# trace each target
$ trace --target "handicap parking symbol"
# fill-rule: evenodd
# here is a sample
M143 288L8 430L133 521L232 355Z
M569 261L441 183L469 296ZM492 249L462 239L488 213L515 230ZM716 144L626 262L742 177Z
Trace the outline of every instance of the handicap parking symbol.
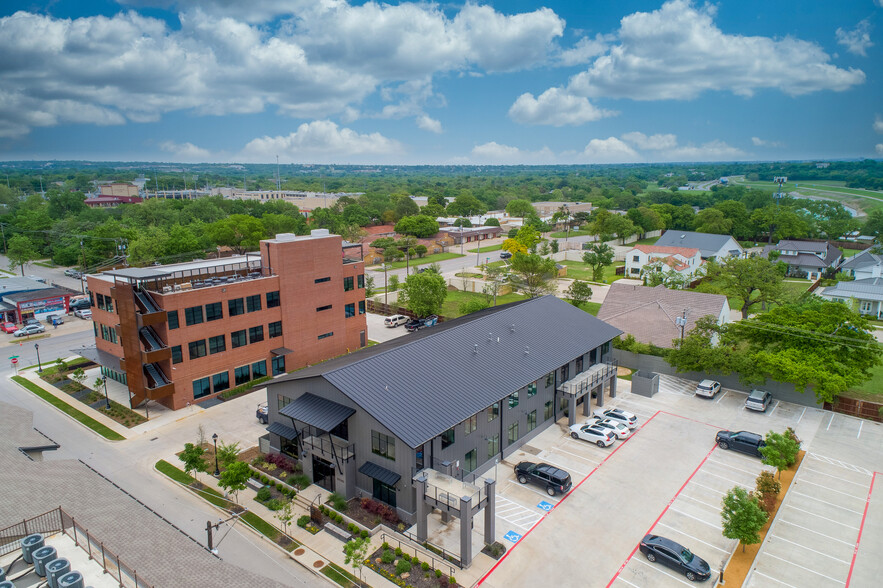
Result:
M546 501L542 501L536 506L539 508L544 511L549 512L552 510L554 505Z
M518 534L513 531L508 531L503 538L509 542L516 543L521 539L522 535Z

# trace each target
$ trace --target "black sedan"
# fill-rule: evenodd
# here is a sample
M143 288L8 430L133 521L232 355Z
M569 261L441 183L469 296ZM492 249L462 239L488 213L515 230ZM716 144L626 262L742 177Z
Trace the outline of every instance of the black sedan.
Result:
M764 438L755 433L744 431L732 432L734 431L719 431L716 435L716 442L721 449L728 450L733 450L744 453L751 456L762 457L760 450L765 444Z
M642 540L639 546L640 550L650 562L658 562L674 570L684 574L689 581L703 581L709 579L711 574L709 566L706 561L695 555L683 546L669 539L656 535L648 534Z

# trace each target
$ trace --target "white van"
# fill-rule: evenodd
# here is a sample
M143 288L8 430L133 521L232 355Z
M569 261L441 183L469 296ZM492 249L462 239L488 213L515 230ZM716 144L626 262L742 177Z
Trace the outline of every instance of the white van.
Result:
M404 324L408 321L408 317L403 315L397 314L396 315L392 315L384 319L384 325L389 328L397 327Z

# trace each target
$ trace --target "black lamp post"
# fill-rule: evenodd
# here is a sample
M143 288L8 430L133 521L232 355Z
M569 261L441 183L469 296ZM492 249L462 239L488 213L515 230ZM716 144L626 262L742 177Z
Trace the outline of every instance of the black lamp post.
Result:
M212 439L214 444L215 466L214 476L218 478L220 474L219 467L217 451L217 442L218 436L216 433L212 435Z
M102 375L102 379L104 387L106 404L106 410L110 410L111 406L109 400L107 386L107 377L106 375Z
M39 351L39 344L35 343L34 345L35 347L38 363L38 373L42 373L42 369L40 360Z

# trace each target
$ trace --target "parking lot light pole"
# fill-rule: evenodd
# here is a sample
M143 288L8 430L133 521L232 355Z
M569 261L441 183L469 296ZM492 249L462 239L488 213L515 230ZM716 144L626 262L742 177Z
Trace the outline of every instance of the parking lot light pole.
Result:
M35 343L34 345L36 353L38 364L38 373L42 373L42 369L40 360L39 351L39 344Z
M218 437L217 433L212 434L212 438L214 445L215 467L214 476L219 477L220 475L218 458L217 451L217 443Z
M106 405L106 410L110 410L111 406L109 400L107 385L107 376L102 374L101 378L104 386Z

